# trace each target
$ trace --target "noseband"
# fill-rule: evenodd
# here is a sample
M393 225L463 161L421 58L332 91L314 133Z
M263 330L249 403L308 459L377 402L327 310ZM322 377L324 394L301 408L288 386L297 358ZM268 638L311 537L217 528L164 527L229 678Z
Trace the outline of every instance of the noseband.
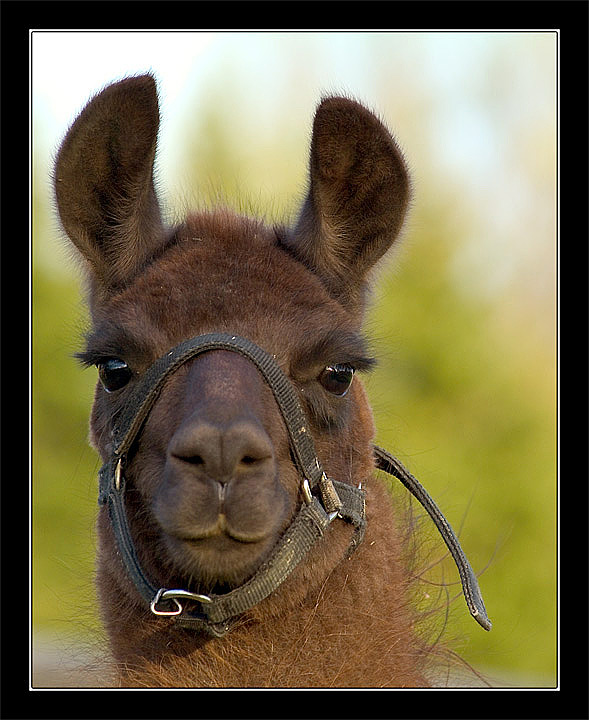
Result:
M282 584L337 517L355 528L348 550L352 554L364 537L366 523L364 490L329 478L318 460L308 422L292 385L273 357L251 341L232 334L212 333L190 339L176 346L150 366L131 393L128 402L116 418L112 430L113 452L99 472L99 504L107 506L117 545L127 572L141 596L154 614L171 618L180 626L206 630L214 636L224 635L239 615L258 604ZM266 560L248 581L225 594L197 594L184 589L157 588L146 576L139 562L128 524L125 508L125 461L153 406L166 379L183 364L202 353L219 349L240 353L254 364L272 390L288 431L292 454L301 479L302 504L299 511ZM392 455L375 446L374 450L376 467L399 479L424 507L438 528L458 568L467 605L471 614L485 630L491 629L476 577L452 529L437 506L422 486ZM184 609L187 600L192 609Z

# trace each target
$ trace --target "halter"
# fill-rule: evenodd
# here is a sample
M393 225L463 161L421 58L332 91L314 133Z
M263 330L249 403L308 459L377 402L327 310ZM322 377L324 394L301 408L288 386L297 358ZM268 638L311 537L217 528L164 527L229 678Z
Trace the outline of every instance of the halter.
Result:
M365 494L361 488L330 479L323 470L316 454L308 423L292 385L273 357L248 339L226 333L212 333L194 337L178 345L154 362L138 382L112 428L113 448L112 455L99 471L99 504L107 506L118 549L129 576L152 613L173 619L179 626L205 630L216 636L224 635L240 615L263 600L282 584L337 517L355 528L348 550L351 555L362 541L366 529ZM146 576L139 562L128 524L125 508L125 460L159 394L166 379L183 364L200 354L217 349L232 351L243 355L255 365L273 392L287 429L294 460L301 478L302 506L266 560L249 580L225 594L198 594L184 589L158 588ZM466 602L471 614L485 630L491 629L476 577L452 529L437 506L419 482L389 453L375 446L375 466L400 480L425 508L440 532L458 568ZM184 607L189 600L190 610Z

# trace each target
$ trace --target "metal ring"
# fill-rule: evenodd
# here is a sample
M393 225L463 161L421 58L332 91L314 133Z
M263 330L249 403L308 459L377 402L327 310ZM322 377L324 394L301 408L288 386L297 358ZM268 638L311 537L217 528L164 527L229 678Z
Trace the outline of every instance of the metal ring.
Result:
M175 616L183 613L183 607L177 598L181 598L200 602L205 604L214 602L208 595L193 593L189 591L180 589L172 589L160 588L151 602L150 605L151 610L154 614L162 616ZM158 602L172 600L176 605L177 609L170 611L161 611L156 609Z
M157 593L153 600L151 601L150 606L151 611L156 615L161 616L175 616L180 614L183 612L183 608L176 598L171 598L175 603L178 609L171 611L161 611L156 609L157 604L161 599L162 594L165 592L165 588L160 588Z
M180 598L197 601L205 604L212 603L213 599L207 595L195 593L181 589L162 589L161 600L166 600Z

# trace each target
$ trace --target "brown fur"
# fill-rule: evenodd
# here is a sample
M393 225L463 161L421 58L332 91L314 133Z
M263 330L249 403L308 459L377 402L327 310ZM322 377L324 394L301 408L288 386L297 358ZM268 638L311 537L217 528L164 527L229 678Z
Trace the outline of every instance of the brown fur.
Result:
M405 164L386 127L361 105L345 98L329 97L320 104L314 122L308 196L294 229L275 227L222 210L190 215L181 226L167 231L160 217L152 180L158 122L157 98L152 77L142 76L111 85L91 101L69 131L56 162L55 181L59 211L65 231L87 261L92 328L82 358L89 365L111 357L123 359L137 377L159 356L184 339L210 331L234 331L273 353L300 393L324 468L331 477L366 488L368 526L363 544L349 559L345 554L353 529L339 520L278 590L243 616L226 637L213 638L176 627L171 620L154 616L145 606L120 563L105 508L98 516L97 582L101 611L119 673L116 685L146 687L417 687L427 685L428 649L416 633L417 612L411 603L411 551L404 512L395 509L385 484L374 474L372 452L374 421L359 377L341 399L327 392L317 380L324 367L337 362L369 367L360 330L368 272L394 242L403 221L409 194ZM235 353L215 350L188 362L166 382L128 463L126 503L130 526L143 568L157 586L187 587L197 592L224 591L244 581L266 557L301 505L300 479L291 460L286 430L271 392L253 366ZM91 441L104 459L110 454L109 425L124 401L126 388L108 394L98 383L91 421ZM239 454L224 499L219 501L217 482L209 477L219 437Z

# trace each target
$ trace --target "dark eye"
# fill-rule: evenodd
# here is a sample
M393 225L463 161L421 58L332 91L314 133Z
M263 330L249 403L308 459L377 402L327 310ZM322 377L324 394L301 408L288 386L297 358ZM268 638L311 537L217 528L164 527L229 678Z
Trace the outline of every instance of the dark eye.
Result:
M116 358L110 358L97 364L98 372L100 380L104 388L108 392L112 392L124 387L132 376L132 372L126 362Z
M347 364L336 364L331 366L327 366L321 373L318 379L322 386L331 393L338 396L344 396L349 389L354 375L354 368Z

